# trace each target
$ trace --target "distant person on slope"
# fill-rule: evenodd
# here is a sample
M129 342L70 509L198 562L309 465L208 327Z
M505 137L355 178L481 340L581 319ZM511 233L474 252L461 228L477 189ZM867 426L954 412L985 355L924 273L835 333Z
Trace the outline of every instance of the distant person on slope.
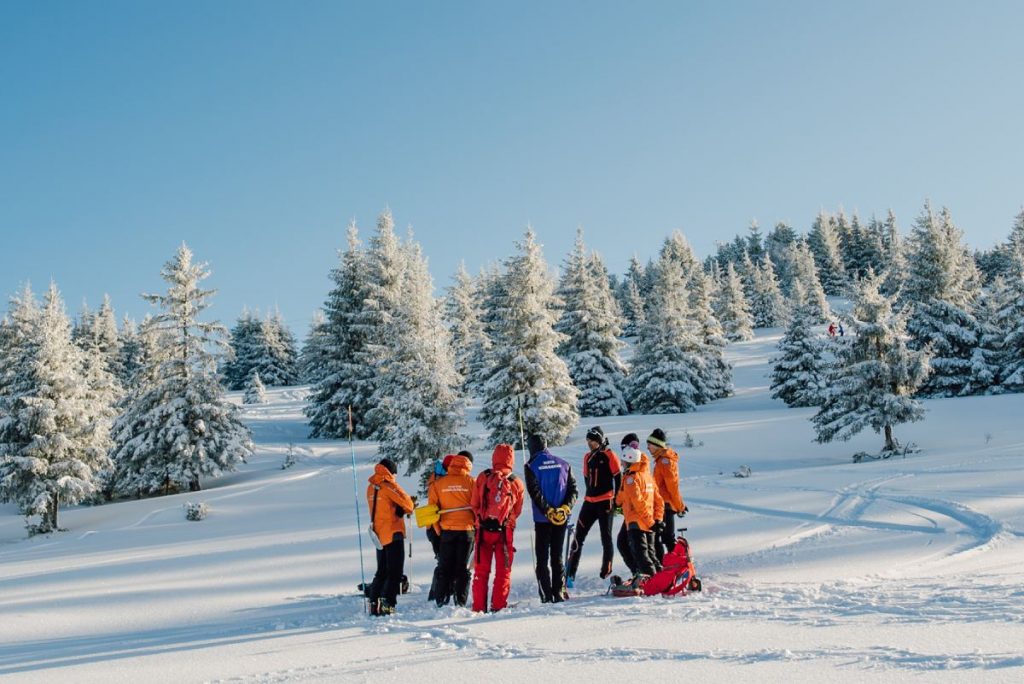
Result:
M469 563L474 544L476 524L472 506L472 497L475 485L472 475L472 456L468 451L459 454L446 456L444 460L446 474L438 477L428 486L428 502L436 506L442 511L439 522L440 530L437 582L434 588L434 599L439 607L446 604L453 599L457 606L466 606L470 580Z
M622 439L621 461L628 466L615 502L622 510L624 521L618 534L617 545L621 556L633 575L633 583L638 586L657 571L658 565L655 555L653 530L655 521L663 515L664 503L649 471L647 455L640 451L637 434L631 432Z
M532 434L527 439L527 447L531 456L526 468L526 488L532 501L535 530L536 564L536 575L542 603L560 602L568 598L563 552L565 546L567 526L577 495L577 486L569 464L548 451L546 440L542 435Z
M522 510L525 495L523 482L512 473L514 465L514 451L510 444L499 444L494 450L492 457L492 467L482 472L476 479L470 504L476 517L477 531L473 585L473 611L482 612L488 610L488 584L493 559L495 567L494 581L490 599L490 611L496 612L506 607L510 588L511 568L515 552L513 541L516 522Z
M578 570L584 542L595 521L599 524L603 554L599 577L603 579L611 575L614 552L612 533L615 498L621 483L621 468L618 456L611 449L601 427L597 426L587 431L586 440L589 451L583 456L583 474L585 482L585 497L574 532L567 571L567 585L572 588Z
M370 615L390 615L394 613L404 568L404 539L406 534L404 516L412 514L416 503L396 482L397 465L391 460L384 457L375 467L374 474L370 477L367 492L367 501L370 512L371 526L381 546L376 553L377 569L369 591Z
M664 512L662 517L656 521L655 540L656 559L660 563L666 553L675 546L675 518L684 516L688 510L683 500L680 490L678 465L679 455L668 446L666 435L662 429L656 427L647 439L647 446L654 464L653 477L658 493L664 501Z

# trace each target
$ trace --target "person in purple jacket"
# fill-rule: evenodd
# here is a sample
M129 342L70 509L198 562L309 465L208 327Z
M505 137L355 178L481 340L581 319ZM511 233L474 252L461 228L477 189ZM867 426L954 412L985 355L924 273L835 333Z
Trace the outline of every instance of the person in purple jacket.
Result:
M569 464L564 460L549 453L544 435L530 434L526 445L531 455L525 469L526 489L531 499L535 526L536 572L540 597L543 603L560 602L568 599L563 551L569 519L577 497L577 485Z

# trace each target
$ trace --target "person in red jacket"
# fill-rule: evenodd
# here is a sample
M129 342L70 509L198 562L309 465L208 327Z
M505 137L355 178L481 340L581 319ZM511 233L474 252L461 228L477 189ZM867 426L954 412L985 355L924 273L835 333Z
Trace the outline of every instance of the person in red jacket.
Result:
M406 534L404 516L411 514L415 506L414 500L396 483L397 465L385 457L375 467L374 474L370 477L367 492L367 503L370 511L371 527L381 546L376 552L377 568L369 589L370 615L390 615L394 613L404 567L404 539Z
M492 467L484 471L477 477L471 501L477 524L477 537L473 586L473 611L482 612L488 609L488 585L492 562L496 568L490 600L490 611L495 612L506 607L510 588L511 567L515 552L513 541L516 522L522 510L525 493L524 483L512 473L514 465L514 450L510 444L499 444L494 450L492 457Z
M589 450L583 457L583 475L585 483L585 495L571 544L567 575L567 583L569 587L573 586L581 557L584 542L595 521L599 524L603 555L599 575L603 579L611 575L614 552L612 529L615 500L621 481L621 468L618 456L611 449L601 427L596 426L587 431L586 440Z
M675 546L676 516L683 517L688 510L683 500L680 489L678 464L679 454L668 446L666 433L661 428L655 428L647 439L647 447L654 463L653 476L657 491L664 500L664 514L656 520L655 537L656 558L660 562L666 553Z
M438 507L442 512L439 520L440 532L438 572L434 593L434 599L439 607L453 599L456 605L465 606L468 596L470 578L469 563L474 544L476 522L471 505L475 482L471 475L472 465L472 455L467 451L459 454L446 456L444 460L446 474L435 478L428 487L428 502Z

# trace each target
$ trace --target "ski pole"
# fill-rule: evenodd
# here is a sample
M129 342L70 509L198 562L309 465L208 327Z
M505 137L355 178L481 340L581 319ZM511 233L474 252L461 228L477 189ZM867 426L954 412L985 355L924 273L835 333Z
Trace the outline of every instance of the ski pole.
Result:
M524 478L528 460L525 439L524 425L522 411L522 399L521 395L517 395L518 420L520 433L521 445L523 451L524 473ZM535 533L530 535L531 551L532 561L535 577L537 574L537 562L534 538ZM544 598L538 582L538 592L542 600Z
M353 438L353 417L351 405L348 405L348 427L353 481L354 501L356 510L357 524L357 535L359 550L361 581L363 599L364 613L367 612L367 606L366 585L364 564L362 542L362 531L360 511L360 506L356 476L356 471L355 456Z

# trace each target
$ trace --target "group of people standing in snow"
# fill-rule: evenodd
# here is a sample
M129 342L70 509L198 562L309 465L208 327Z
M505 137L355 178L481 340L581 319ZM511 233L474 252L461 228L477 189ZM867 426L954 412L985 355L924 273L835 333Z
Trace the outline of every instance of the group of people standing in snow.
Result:
M515 556L514 531L528 495L534 524L535 571L541 602L554 603L568 600L580 563L584 543L595 522L599 527L602 546L601 579L611 576L615 546L632 574L631 583L638 587L660 568L662 558L675 545L675 518L688 512L679 489L678 455L668 444L664 430L654 429L647 438L647 452L641 451L638 434L630 433L621 438L621 456L616 454L600 427L591 428L586 435L588 450L583 459L584 498L575 527L570 524L580 489L569 462L551 453L543 435L531 434L525 442L529 455L522 480L514 474L515 452L511 444L499 444L492 453L491 466L473 478L473 456L468 450L440 458L427 482L427 500L440 511L438 521L426 529L437 562L428 598L440 605L467 606L471 587L473 611L500 611L508 605L512 562ZM389 459L381 459L369 480L367 503L377 546L377 570L367 592L372 616L393 614L401 585L404 566L405 517L413 513L417 502L396 482L397 465ZM613 547L612 532L616 512L624 517Z

